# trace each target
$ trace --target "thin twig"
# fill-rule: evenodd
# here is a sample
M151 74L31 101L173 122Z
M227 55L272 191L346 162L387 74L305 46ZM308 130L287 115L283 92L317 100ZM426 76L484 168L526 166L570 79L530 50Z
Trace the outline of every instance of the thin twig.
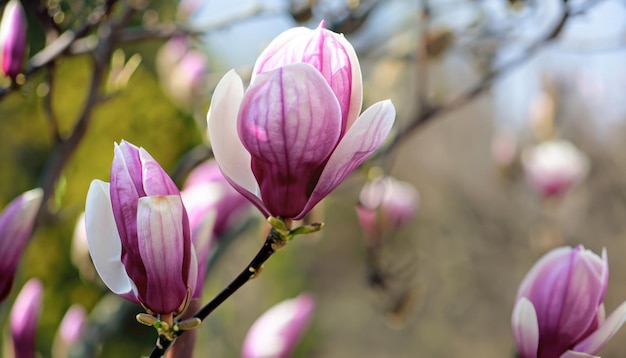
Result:
M429 105L421 108L411 122L404 128L398 131L396 135L390 143L382 150L377 153L375 157L380 157L389 153L405 140L410 137L413 131L441 115L457 109L468 103L477 97L490 87L496 79L527 61L547 45L551 43L559 36L568 20L573 16L577 16L603 1L591 1L589 5L583 8L571 9L564 3L564 9L557 22L546 34L530 45L521 54L498 67L493 69L484 75L483 78L472 87L458 95L440 104Z
M207 317L218 307L235 292L251 279L254 278L261 272L263 263L269 259L274 253L277 250L285 244L278 233L272 228L268 234L265 242L256 255L234 280L230 283L217 295L209 302L197 312L193 316L203 321ZM156 344L149 357L154 358L162 357L173 342L163 336L159 336ZM178 331L178 337L186 331Z

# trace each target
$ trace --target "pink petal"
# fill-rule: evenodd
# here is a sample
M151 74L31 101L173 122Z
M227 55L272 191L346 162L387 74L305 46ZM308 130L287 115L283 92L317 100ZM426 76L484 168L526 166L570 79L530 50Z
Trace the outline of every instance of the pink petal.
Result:
M311 30L303 27L295 28L285 31L269 44L256 61L251 82L254 83L258 74L290 64L299 63L308 63L318 70L332 89L340 104L343 118L342 133L346 132L357 118L362 106L362 81L359 62L353 47L341 34L337 34L324 28L323 20L317 29Z
M306 331L311 321L315 306L315 301L311 295L304 293L297 297L280 302L268 310L256 320L247 333L242 349L242 358L284 358L289 357Z
M141 163L141 171L142 185L147 196L168 195L178 195L179 191L173 181L156 160L143 148L139 148L139 156Z
M596 331L577 344L574 348L575 351L584 352L591 354L595 354L613 337L626 321L626 302L623 302L600 326Z
M304 209L294 218L297 220L303 217L321 200L333 190L349 175L351 171L366 160L372 152L376 150L383 142L391 129L395 119L395 108L389 99L377 103L368 108L357 120L342 139L330 157Z
M539 328L535 309L532 303L524 297L522 297L517 302L514 308L512 318L512 329L519 353L522 358L537 358L539 343Z
M187 277L184 276L185 266L190 264L191 256L191 252L185 253L185 238L183 232L183 225L184 209L180 197L176 195L169 196L157 196L143 197L139 199L137 214L137 229L140 254L146 269L146 293L140 292L140 298L143 304L156 313L166 314L177 311L186 298L187 294ZM197 274L197 261L196 263L196 276Z
M256 205L265 216L270 215L260 199L260 190L251 169L251 156L240 141L237 129L237 118L244 94L243 85L239 76L232 69L222 78L215 89L207 116L209 136L214 155L224 175L234 188Z
M278 69L260 74L244 96L238 121L240 139L251 155L253 172L260 186L262 199L269 212L274 216L293 217L300 212L308 200L310 191L322 167L338 143L341 132L341 119L340 108L336 98L320 73L308 64L298 63L284 66Z
M128 275L121 261L122 246L120 237L116 227L109 195L109 183L94 179L91 184L87 195L85 215L87 238L90 254L96 270L108 288L113 292L139 304L133 293L137 291L134 284Z

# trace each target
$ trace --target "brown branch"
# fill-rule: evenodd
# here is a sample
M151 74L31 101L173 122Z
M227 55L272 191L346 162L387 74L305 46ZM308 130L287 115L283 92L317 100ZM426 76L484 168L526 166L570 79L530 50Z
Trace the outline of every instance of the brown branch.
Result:
M85 24L78 30L68 30L64 32L57 38L36 54L28 61L24 73L25 79L27 79L56 60L61 55L67 53L71 46L78 40L86 36L103 22L109 14L117 0L107 0L103 11L98 11L91 14ZM19 85L13 80L10 86L0 89L0 100L6 95L14 90L18 89Z
M498 67L494 68L485 74L482 79L473 86L460 94L442 103L427 105L419 109L417 114L413 119L406 127L399 130L391 142L383 149L376 154L376 157L381 157L391 152L401 143L409 137L418 128L439 116L457 109L467 104L477 97L490 87L497 78L526 62L547 45L553 42L559 36L569 19L574 16L580 15L602 1L590 1L585 7L576 9L569 9L565 3L564 8L562 13L553 27L541 37L529 46L521 54Z

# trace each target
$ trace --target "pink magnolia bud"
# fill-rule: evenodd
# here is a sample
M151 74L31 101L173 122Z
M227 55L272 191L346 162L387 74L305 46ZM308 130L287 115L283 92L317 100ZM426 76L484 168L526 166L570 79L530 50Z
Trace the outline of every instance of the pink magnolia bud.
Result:
M297 297L292 299L286 300L272 307L256 320L249 330L244 342L242 350L242 358L288 358L299 342L306 331L311 321L314 309L315 303L312 297L307 294L302 294Z
M39 280L35 279L30 279L23 287L18 295L14 304L11 310L10 322L11 332L13 342L14 356L21 358L35 358L36 342L36 331L42 306L43 286Z
M37 188L29 191L21 195L12 201L4 210L0 215L0 257L3 257L0 261L0 303L9 295L20 258L31 236L37 213L41 204L43 193L41 189Z
M571 143L559 140L546 142L523 152L522 162L526 176L533 189L542 197L561 197L566 193L577 183L583 180L586 176L589 170L589 162L585 154L581 152Z
M622 303L612 315L605 320L603 300L608 286L608 265L605 249L601 258L580 245L576 248L562 247L550 251L535 264L524 279L519 288L512 318L512 327L520 358L560 358L590 357L598 352L626 321L626 302Z
M26 50L26 38L27 24L24 10L19 0L10 0L5 7L0 24L0 45L2 49L2 70L6 76L14 78L21 72Z
M341 36L324 29L323 24L316 30L301 28L289 30L276 38L257 61L250 87L244 92L241 79L232 71L228 72L216 87L208 115L209 134L215 157L222 171L231 184L261 210L264 215L300 220L321 200L339 185L353 169L365 161L369 155L381 145L394 123L395 109L389 100L376 103L357 118L361 108L361 82L359 65L351 45Z
M383 178L378 178L365 184L360 193L360 204L357 208L357 214L361 225L365 232L371 235L377 236L387 230L391 230L398 229L404 226L411 220L414 215L419 203L419 195L415 188L409 183L397 180L391 177L385 177Z
M88 244L90 253L97 271L105 283L113 292L134 302L140 303L154 314L180 313L185 307L190 295L196 284L197 274L197 259L191 240L188 218L177 188L157 162L143 149L124 141L116 146L111 172L111 184L96 180L92 182L88 193L85 213Z

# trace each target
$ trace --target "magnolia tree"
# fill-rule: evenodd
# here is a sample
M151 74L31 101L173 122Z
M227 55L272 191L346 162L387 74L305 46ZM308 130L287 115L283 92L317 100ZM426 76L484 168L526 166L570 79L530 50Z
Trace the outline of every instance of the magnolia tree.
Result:
M548 74L527 109L531 145L523 142L520 125L496 125L491 145L492 160L502 180L514 184L519 176L525 177L524 198L532 198L533 208L552 229L549 234L535 233L520 245L527 254L518 271L507 264L515 255L496 265L488 258L482 278L504 293L500 302L468 302L473 307L493 308L494 314L483 317L500 334L472 332L483 344L450 348L465 339L453 330L432 333L410 328L422 320L437 328L449 315L430 317L437 295L446 297L451 312L458 312L471 295L444 294L464 284L438 277L417 281L419 263L432 270L423 257L454 264L461 248L430 252L415 244L426 232L430 242L447 240L419 228L429 225L416 219L417 208L452 225L463 220L427 192L418 193L414 185L419 174L443 158L433 151L431 163L412 162L405 154L420 150L418 133L424 123L455 111L469 117L474 113L465 106L493 87L492 96L502 116L502 98L513 108L518 97L506 91L503 77L534 61L550 44L561 41L582 15L615 14L613 1L483 2L459 1L458 9L440 1L296 1L217 4L199 1L50 1L42 3L12 0L4 5L0 28L2 74L0 113L7 126L19 126L33 107L44 120L49 142L32 157L24 156L36 131L24 126L18 139L6 134L7 168L30 168L32 177L4 176L3 195L13 199L0 214L0 316L8 331L1 345L4 356L28 357L144 356L156 357L229 356L255 357L324 356L458 356L461 350L473 355L545 358L598 356L626 320L626 302L607 315L604 303L609 291L609 244L593 243L599 256L559 229L560 212L590 172L591 160L561 133L558 121L558 72ZM463 76L446 80L455 50L474 54L465 61L476 66L469 86ZM345 255L338 236L361 236L359 253L332 263L332 251ZM310 260L320 263L306 275L274 257L278 250L300 263ZM342 327L334 331L308 334L313 323L326 320ZM210 322L232 301L235 317L216 326ZM144 118L149 112L153 122L133 121L139 129L108 133L105 128L128 127L129 118ZM318 288L314 283L326 270L335 286ZM275 281L261 273L275 262L281 268ZM117 344L126 334L141 337L132 345ZM275 288L295 279L299 282L286 292ZM375 297L360 295L353 282L374 293ZM378 345L374 336L405 343ZM338 310L342 287L352 287ZM186 123L188 139L172 123ZM481 264L468 259L466 272ZM75 230L70 246L66 226ZM497 283L504 274L512 284ZM265 237L258 242L237 237ZM508 254L489 250L498 259ZM252 243L258 246L256 253L246 249ZM231 345L222 351L206 347ZM441 179L443 192L451 181ZM90 81L74 76L82 71ZM480 130L463 134L480 137ZM443 135L439 147L449 145Z

